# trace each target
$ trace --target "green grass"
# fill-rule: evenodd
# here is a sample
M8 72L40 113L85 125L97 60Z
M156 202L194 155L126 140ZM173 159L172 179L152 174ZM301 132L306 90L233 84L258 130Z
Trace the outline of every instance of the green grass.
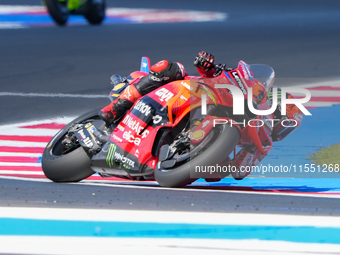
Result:
M324 167L330 170L333 170L336 166L338 170L339 169L340 161L340 144L336 144L331 146L323 148L318 151L314 153L309 155L308 157L314 164L319 165L325 165L328 167Z

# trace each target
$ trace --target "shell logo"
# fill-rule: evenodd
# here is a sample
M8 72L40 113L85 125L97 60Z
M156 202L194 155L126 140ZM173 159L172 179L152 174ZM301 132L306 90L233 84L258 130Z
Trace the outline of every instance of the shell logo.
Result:
M192 135L191 139L198 141L203 139L204 138L205 132L201 130L196 130L198 131L195 131Z

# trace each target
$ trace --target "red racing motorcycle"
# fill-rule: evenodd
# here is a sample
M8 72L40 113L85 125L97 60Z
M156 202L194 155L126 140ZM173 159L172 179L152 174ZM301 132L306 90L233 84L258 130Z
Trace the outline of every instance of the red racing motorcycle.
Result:
M55 182L75 182L85 179L96 172L103 177L117 177L135 180L156 180L161 186L172 187L180 187L191 183L200 178L210 181L217 181L239 170L237 151L247 147L255 148L250 164L257 163L269 153L273 143L271 135L273 128L269 120L274 119L273 114L257 115L250 111L250 105L258 110L266 110L270 108L267 95L274 81L274 69L265 65L250 65L240 61L237 69L231 71L221 70L217 77L207 78L189 76L182 80L169 83L140 98L125 115L113 123L111 127L107 127L98 116L99 109L85 114L77 118L60 130L47 145L42 156L42 166L45 176ZM143 57L140 71L134 72L124 80L116 75L111 77L114 87L110 94L111 100L115 100L131 81L148 73L150 65L150 59ZM242 114L235 112L234 103L241 107Z

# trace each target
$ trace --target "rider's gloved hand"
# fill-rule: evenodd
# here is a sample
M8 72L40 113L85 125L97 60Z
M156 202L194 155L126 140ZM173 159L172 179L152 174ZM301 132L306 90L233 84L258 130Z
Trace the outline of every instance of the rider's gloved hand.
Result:
M221 64L215 65L215 74L213 75L214 77L219 76L222 72L224 70L231 71L232 69L233 68L228 68L227 69L226 64L223 64L219 63Z
M199 68L203 69L206 71L208 71L212 69L214 65L214 60L215 60L213 55L204 51L201 51L197 56L194 61L194 66L198 67Z

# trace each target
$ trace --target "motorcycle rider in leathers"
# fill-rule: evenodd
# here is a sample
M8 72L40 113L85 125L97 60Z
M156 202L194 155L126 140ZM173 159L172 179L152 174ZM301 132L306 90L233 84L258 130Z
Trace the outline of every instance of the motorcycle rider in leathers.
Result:
M125 88L118 98L105 107L99 112L99 116L104 120L107 126L110 126L114 120L122 116L139 98L160 87L175 80L183 80L187 74L183 65L178 62L171 62L163 59L151 67L149 74L140 78L131 81L128 87ZM278 119L280 121L275 121L272 134L273 141L278 141L283 139L300 125L302 118L302 112L294 105L287 105L287 116L281 116L280 109L280 98L278 98L278 105L277 109L274 113L274 119ZM244 146L237 154L233 164L236 167L237 171L232 172L232 176L236 179L242 179L251 173L249 171L241 171L241 166L255 166L263 159L265 155L258 157L253 156L259 151L255 146ZM194 65L202 77L206 78L215 77L221 74L222 70L230 71L234 69L230 68L226 68L226 64L220 64L216 66L214 62L214 56L211 54L203 51L198 53L198 54L194 61ZM271 102L271 90L268 95L268 101ZM284 126L280 123L285 120ZM292 96L287 94L288 98L292 98Z

